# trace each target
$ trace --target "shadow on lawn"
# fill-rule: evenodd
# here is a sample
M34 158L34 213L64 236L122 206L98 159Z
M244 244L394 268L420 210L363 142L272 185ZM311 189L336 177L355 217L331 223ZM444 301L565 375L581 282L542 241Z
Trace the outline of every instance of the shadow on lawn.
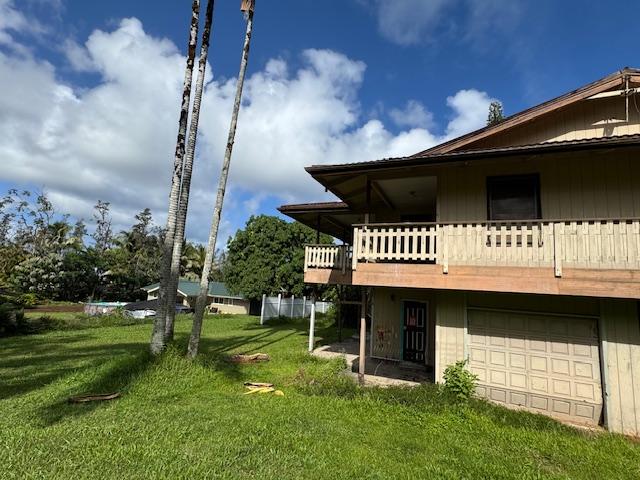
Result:
M49 405L44 405L39 411L39 416L43 425L52 425L68 417L75 417L89 414L106 402L93 402L85 404L68 404L68 398L77 395L119 392L125 396L138 378L142 377L149 368L164 361L166 356L155 358L149 355L147 343L124 343L100 346L96 348L89 347L68 349L63 340L59 345L62 351L58 354L44 354L28 361L31 363L62 365L49 380L27 385L20 389L21 393L53 381L60 375L68 373L63 364L87 357L89 361L78 367L82 369L98 368L106 362L113 364L109 369L101 369L100 376L92 381L73 385L57 396L57 400ZM243 379L243 366L232 363L227 360L229 353L238 351L249 352L257 351L300 333L290 325L274 327L263 326L249 329L256 334L208 338L204 335L201 341L201 354L198 360L200 364L220 373L229 380L238 381ZM186 350L189 334L179 334L172 348L166 355L176 355L180 359ZM242 345L247 345L247 349L242 349Z
M122 395L126 395L128 391L136 380L140 377L156 362L162 359L156 359L150 354L146 343L131 343L111 345L100 350L112 352L110 357L113 361L113 355L125 355L106 370L95 380L70 387L54 403L41 407L39 414L42 423L47 426L52 425L67 417L75 417L85 415L110 402L91 402L83 404L72 404L68 402L69 397L77 395L100 394L118 392ZM102 358L102 354L98 353L97 359Z
M130 353L138 347L136 343L103 346L78 348L76 344L94 339L93 335L66 335L54 338L45 338L36 336L24 337L2 344L3 355L0 359L0 370L6 371L0 380L0 400L27 393L50 384L67 375L72 371L81 368L94 368L115 356Z
M99 339L96 334L70 334L53 337L36 335L28 337L17 337L2 344L3 355L0 361L0 369L10 370L0 382L0 400L28 393L44 387L70 375L100 368L100 375L90 381L73 382L61 391L55 392L56 400L39 408L38 415L43 425L52 425L68 417L85 415L106 403L68 404L68 398L77 395L117 392L126 395L131 386L155 363L163 361L163 357L156 359L149 354L147 342L88 345L78 345ZM255 353L297 335L303 338L307 333L306 321L277 321L272 325L246 325L240 329L246 331L246 335L212 337L202 336L199 363L220 373L228 379L238 381L243 379L244 366L231 363L227 359L230 352ZM335 336L332 326L324 323L317 330L317 339L329 341ZM177 336L173 353L186 351L188 334Z

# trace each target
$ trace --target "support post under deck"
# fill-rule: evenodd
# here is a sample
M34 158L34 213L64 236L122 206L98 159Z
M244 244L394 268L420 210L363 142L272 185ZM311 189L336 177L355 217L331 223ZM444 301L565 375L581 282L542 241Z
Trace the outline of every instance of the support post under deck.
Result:
M359 360L359 365L358 378L360 385L364 385L365 376L365 372L366 342L366 291L363 287L362 292L361 314L360 323Z

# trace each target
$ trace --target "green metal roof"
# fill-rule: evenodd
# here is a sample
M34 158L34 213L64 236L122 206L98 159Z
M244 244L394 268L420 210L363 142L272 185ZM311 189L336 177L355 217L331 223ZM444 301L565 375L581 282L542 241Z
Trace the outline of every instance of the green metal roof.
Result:
M244 299L244 297L231 294L224 283L218 282L209 282L209 288L208 295L218 297L224 297L238 299ZM178 290L187 296L197 296L199 292L199 282L191 281L183 279L180 279L179 283ZM159 283L154 283L154 284L143 287L144 290L151 291L159 288Z

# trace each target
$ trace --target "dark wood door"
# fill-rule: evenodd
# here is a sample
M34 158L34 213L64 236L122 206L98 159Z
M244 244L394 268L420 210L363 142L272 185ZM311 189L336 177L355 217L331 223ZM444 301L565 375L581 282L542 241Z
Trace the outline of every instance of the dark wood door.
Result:
M426 303L410 301L404 301L404 318L403 355L403 360L424 364L427 344L427 307Z

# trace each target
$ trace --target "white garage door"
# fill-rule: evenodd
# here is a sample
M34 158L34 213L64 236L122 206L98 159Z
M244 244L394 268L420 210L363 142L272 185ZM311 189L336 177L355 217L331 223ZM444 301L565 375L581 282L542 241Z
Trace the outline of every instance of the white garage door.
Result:
M477 393L502 404L519 407L584 424L599 424L602 409L602 397L597 324L596 319L544 314L532 314L475 309L468 310L469 369L479 377Z

